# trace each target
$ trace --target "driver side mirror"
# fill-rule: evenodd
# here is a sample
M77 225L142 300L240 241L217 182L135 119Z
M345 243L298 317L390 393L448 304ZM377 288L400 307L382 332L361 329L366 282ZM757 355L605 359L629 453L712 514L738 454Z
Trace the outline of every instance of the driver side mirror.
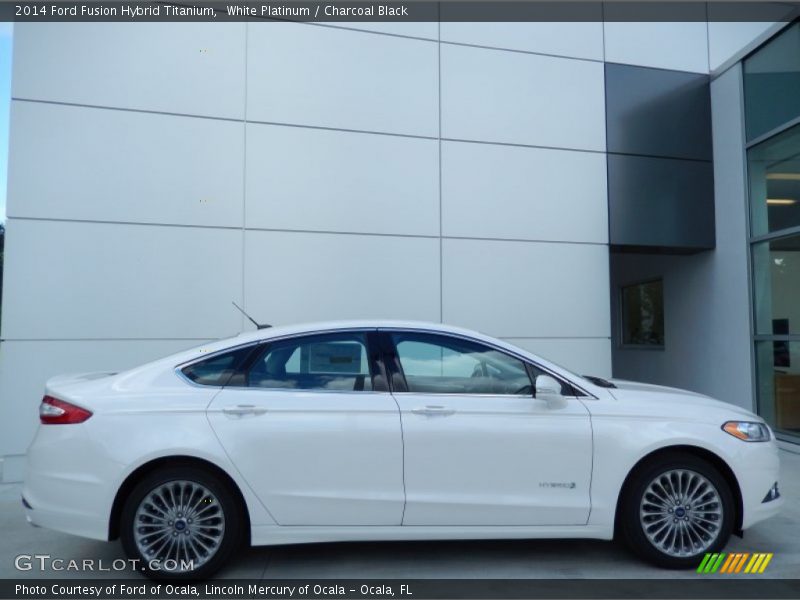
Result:
M565 399L561 392L562 387L559 381L548 375L542 375L536 376L535 387L535 398L545 400L550 408L557 408L565 404Z

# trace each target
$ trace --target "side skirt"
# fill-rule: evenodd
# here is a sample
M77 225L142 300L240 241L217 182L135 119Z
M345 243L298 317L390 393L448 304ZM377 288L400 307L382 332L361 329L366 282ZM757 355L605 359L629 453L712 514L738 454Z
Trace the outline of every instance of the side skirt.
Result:
M613 528L593 525L579 526L384 526L282 526L262 525L251 528L253 546L328 542L359 541L466 540L495 539L592 539L611 540L613 536Z

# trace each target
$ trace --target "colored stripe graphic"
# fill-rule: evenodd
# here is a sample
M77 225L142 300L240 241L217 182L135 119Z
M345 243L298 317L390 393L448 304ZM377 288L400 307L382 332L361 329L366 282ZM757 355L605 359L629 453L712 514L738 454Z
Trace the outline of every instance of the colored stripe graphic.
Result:
M771 561L773 554L771 553L754 553L752 557L744 571L744 573L763 573L767 565Z
M721 565L726 555L725 553L721 553L713 556L715 557L710 563L706 571L708 573L716 573Z
M774 555L773 553L732 553L728 554L724 553L706 553L697 569L696 573L711 574L717 573L724 574L736 574L741 573L744 567L744 573L760 574L764 572Z
M720 573L727 573L729 568L733 561L737 558L737 554L732 553L728 555L720 570Z
M758 559L759 555L760 554L757 553L753 554L744 571L744 573L750 573L754 564Z
M749 556L749 553L742 553L740 559L737 564L735 569L735 573L739 573L742 569L745 563L745 562Z
M709 562L712 555L710 553L706 553L702 561L698 567L696 572L699 573L704 573L708 562Z
M758 553L760 554L756 554L757 558L751 568L751 573L758 573L760 567L765 555L761 553Z
M710 573L712 568L718 557L718 554L714 553L706 554L707 561L704 560L705 565L702 573Z
M763 573L771 560L773 556L773 553L769 553L767 554L766 554L765 558L760 568L759 573Z

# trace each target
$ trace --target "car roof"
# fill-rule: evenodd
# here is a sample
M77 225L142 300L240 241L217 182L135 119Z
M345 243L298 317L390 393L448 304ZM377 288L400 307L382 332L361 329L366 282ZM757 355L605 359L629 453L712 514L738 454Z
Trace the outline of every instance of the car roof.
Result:
M476 331L435 322L395 320L385 319L372 319L368 320L348 320L326 321L283 325L257 330L244 331L237 336L227 339L233 343L240 341L254 341L295 334L348 329L372 329L387 328L429 330L463 334L475 337L490 337Z

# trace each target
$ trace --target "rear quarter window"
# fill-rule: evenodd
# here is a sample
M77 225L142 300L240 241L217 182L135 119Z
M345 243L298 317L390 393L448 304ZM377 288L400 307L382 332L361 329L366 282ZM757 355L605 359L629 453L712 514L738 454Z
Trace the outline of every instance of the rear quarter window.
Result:
M195 384L210 386L224 386L228 384L232 377L238 373L241 366L253 350L252 346L212 356L207 359L196 362L181 369L182 374Z

